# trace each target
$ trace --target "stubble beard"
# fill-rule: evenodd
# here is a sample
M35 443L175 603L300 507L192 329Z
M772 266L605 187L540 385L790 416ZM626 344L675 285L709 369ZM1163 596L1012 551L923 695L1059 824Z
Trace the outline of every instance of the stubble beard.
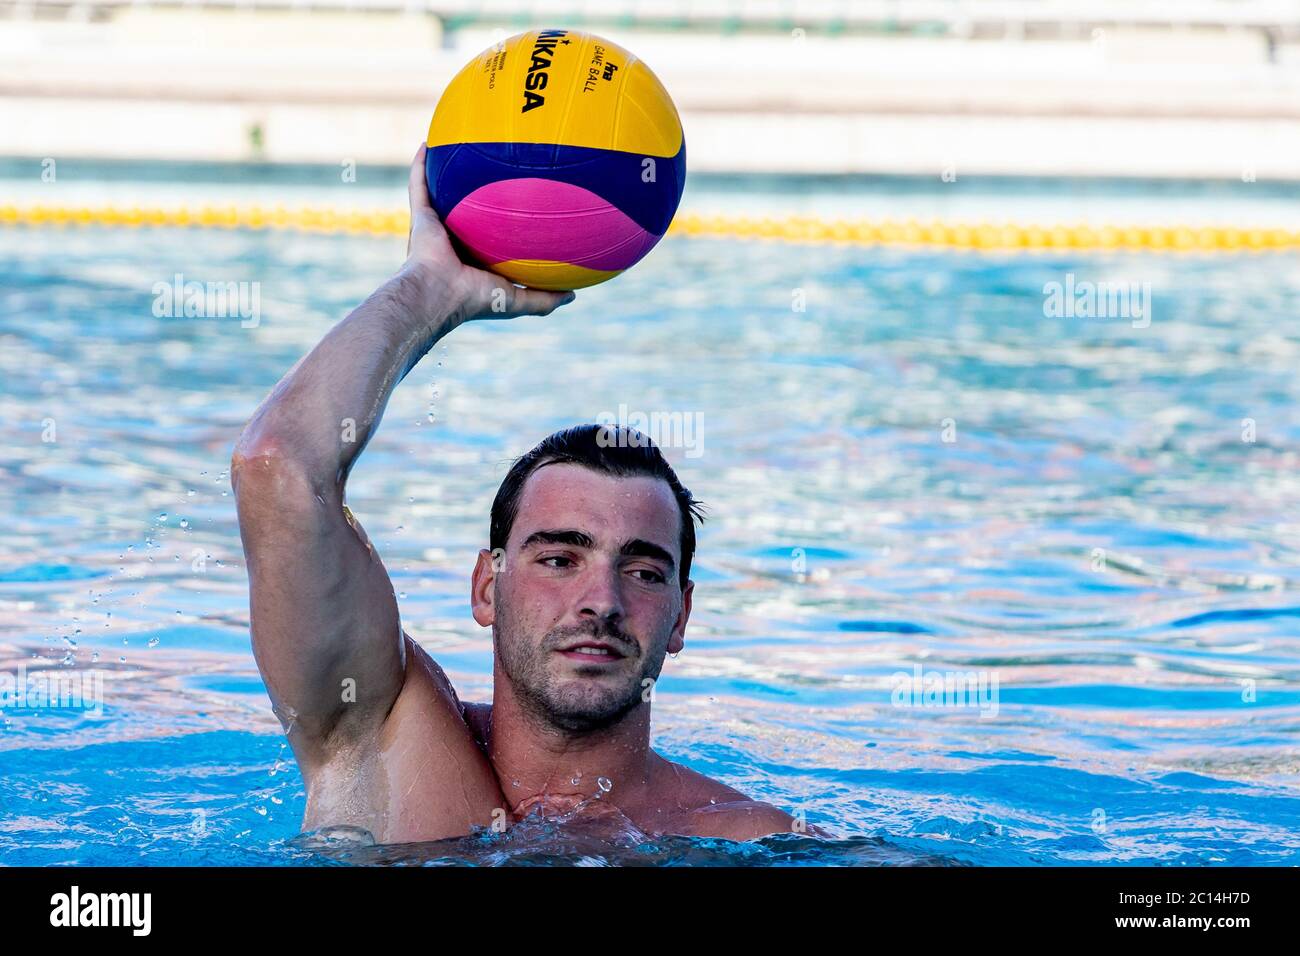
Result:
M539 640L525 634L498 595L497 621L493 629L494 645L498 660L522 707L535 721L567 734L583 735L616 725L642 701L649 681L657 680L666 651L667 638L655 643L652 653L642 656L636 640L608 621L553 629ZM619 684L606 677L561 674L555 650L581 636L608 641L636 665L620 664Z

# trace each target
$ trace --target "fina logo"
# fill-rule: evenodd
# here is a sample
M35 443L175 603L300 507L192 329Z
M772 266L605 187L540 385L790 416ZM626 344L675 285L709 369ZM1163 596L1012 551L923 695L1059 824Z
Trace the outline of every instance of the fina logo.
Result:
M50 925L56 927L131 927L134 936L148 936L151 931L151 893L91 893L81 894L77 885L73 885L69 893L58 893L51 897Z
M540 91L545 89L548 79L548 71L552 64L557 42L570 43L568 39L560 39L568 35L566 30L546 30L540 32L533 48L531 62L526 76L524 94L524 104L520 112L526 112L544 105L545 100Z

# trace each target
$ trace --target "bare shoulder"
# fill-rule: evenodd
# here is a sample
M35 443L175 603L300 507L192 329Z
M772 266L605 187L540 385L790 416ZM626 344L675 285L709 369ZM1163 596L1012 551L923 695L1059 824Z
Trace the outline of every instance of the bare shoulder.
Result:
M739 841L751 840L774 834L798 832L799 824L795 817L773 805L752 799L732 787L678 764L666 761L680 787L678 803L683 809L673 817L670 831L681 835L718 838Z
M736 841L749 841L776 834L798 832L798 821L793 816L773 805L750 799L744 799L725 804L717 804L695 809L684 817L679 832L691 836L719 838Z

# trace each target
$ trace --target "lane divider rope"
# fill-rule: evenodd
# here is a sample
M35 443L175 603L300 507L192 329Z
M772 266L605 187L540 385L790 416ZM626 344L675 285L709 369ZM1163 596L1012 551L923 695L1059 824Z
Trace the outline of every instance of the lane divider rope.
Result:
M951 249L1028 251L1055 250L1102 250L1194 252L1259 252L1300 250L1300 231L1275 227L1156 225L1050 225L903 220L828 220L810 216L765 217L684 214L677 215L668 233L695 237L771 240L783 242L928 247ZM0 204L0 226L66 227L266 229L328 234L404 236L409 225L406 210L356 210L310 206L215 205L168 207L109 205L87 206L37 204L22 206Z

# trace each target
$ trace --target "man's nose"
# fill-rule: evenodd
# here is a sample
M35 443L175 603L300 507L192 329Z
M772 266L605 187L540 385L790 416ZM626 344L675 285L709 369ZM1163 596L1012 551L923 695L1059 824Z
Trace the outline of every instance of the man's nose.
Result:
M584 582L586 586L581 596L580 613L581 617L615 621L622 618L624 612L622 604L621 583L617 569L595 565L589 571Z

